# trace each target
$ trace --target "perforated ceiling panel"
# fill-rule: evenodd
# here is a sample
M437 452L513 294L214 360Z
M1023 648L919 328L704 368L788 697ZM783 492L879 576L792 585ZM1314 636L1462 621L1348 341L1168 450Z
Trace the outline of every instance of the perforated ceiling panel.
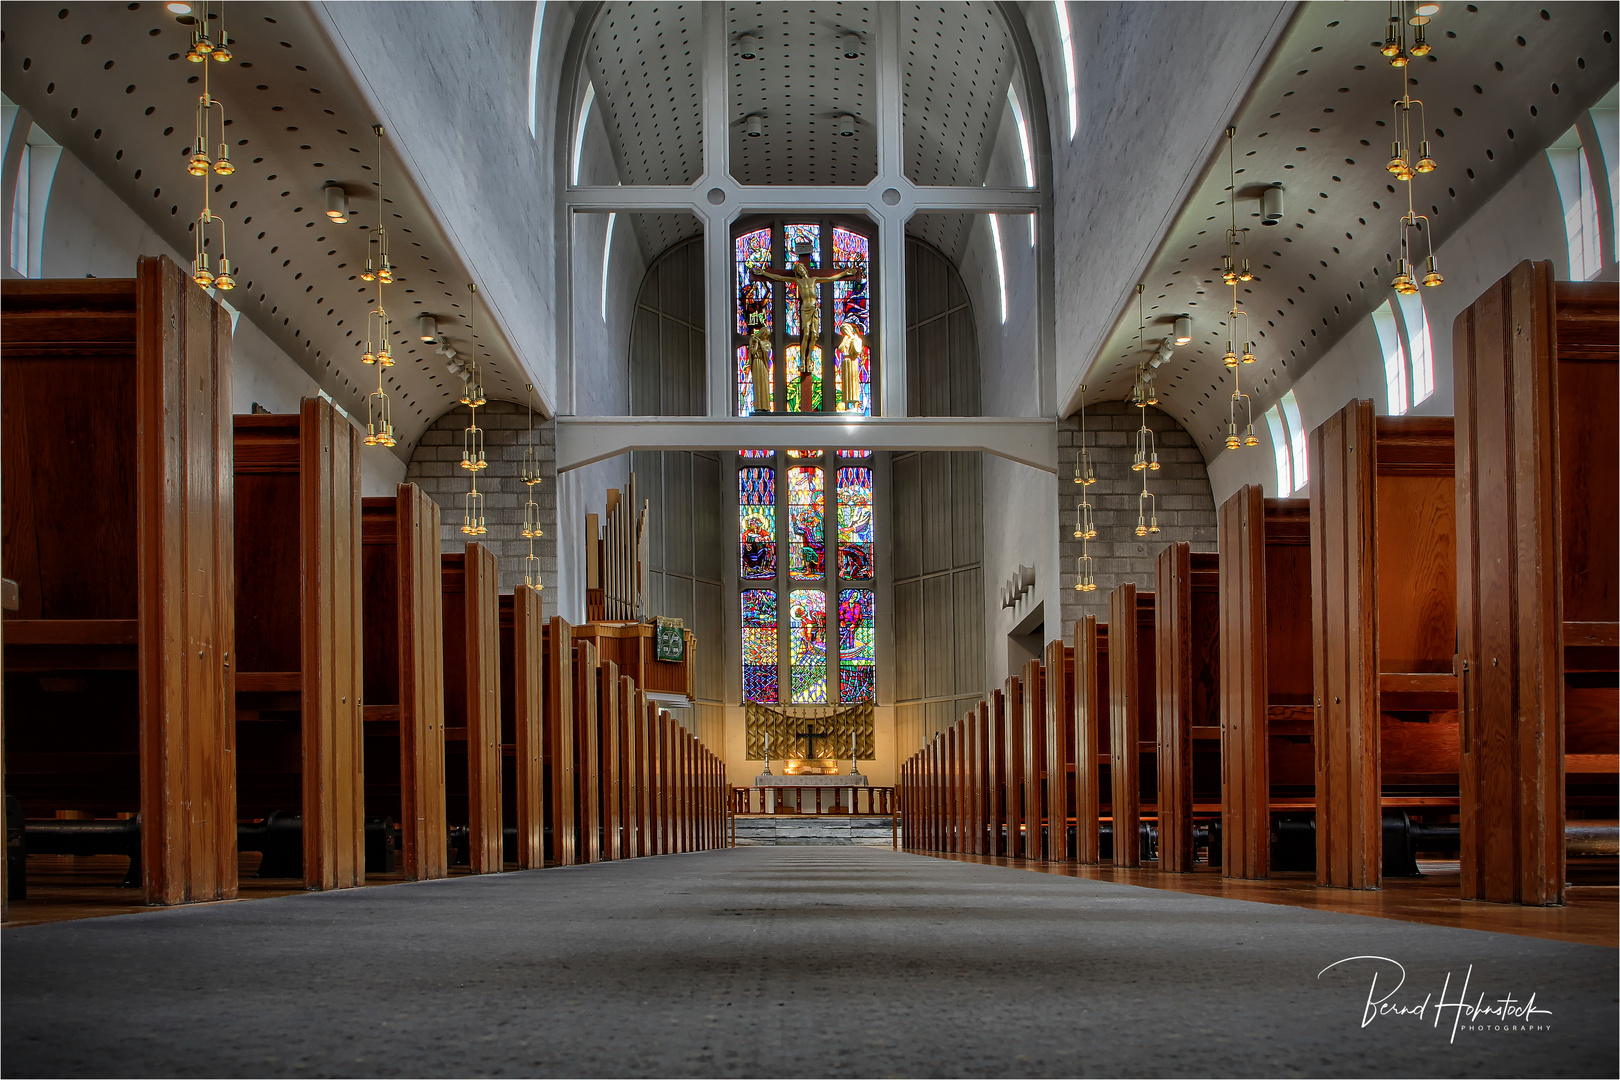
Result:
M357 279L377 217L374 119L355 96L302 5L244 2L229 5L234 61L209 65L212 93L225 105L234 175L212 178L215 212L224 217L241 286L222 295L300 363L341 408L365 422L365 397L376 385L376 370L359 363L374 288ZM157 3L33 4L8 7L0 59L7 93L141 216L170 247L188 255L204 181L186 174L199 84L198 68L182 59L190 31ZM400 273L387 295L394 319L396 364L386 375L402 452L450 405L461 384L414 332L417 313L433 313L448 341L466 355L467 276L389 147L385 165L391 250ZM478 347L489 395L520 401L526 378L480 306ZM348 224L334 224L325 217L321 189L328 180L344 184L352 205Z
M1238 217L1258 277L1239 289L1256 333L1258 362L1241 369L1256 418L1350 328L1389 298L1405 196L1388 173L1390 102L1399 95L1399 77L1372 46L1384 38L1384 6L1318 2L1303 9L1236 122ZM1447 5L1429 28L1434 53L1412 65L1413 96L1424 99L1437 171L1416 178L1416 212L1430 214L1438 246L1616 80L1612 6L1579 3ZM1159 407L1179 419L1211 458L1221 449L1233 383L1222 362L1231 292L1218 275L1229 218L1227 159L1224 144L1145 273L1149 352L1163 340L1176 313L1191 313L1195 337L1158 370ZM1123 398L1130 389L1138 359L1134 302L1102 349L1088 381L1090 398ZM1270 228L1259 224L1258 193L1275 181L1286 188L1286 219Z
M692 237L701 235L703 231L702 223L695 215L686 213L637 213L632 216L632 223L645 256L650 262L672 247Z
M954 263L960 266L963 260L976 216L962 213L925 213L917 213L907 222L906 231L908 235L925 241L946 255Z
M901 19L905 40L903 79L905 172L913 183L929 185L977 185L982 183L1015 63L1013 45L999 13L991 3L908 4Z
M685 185L696 181L703 169L701 10L697 4L626 2L605 4L590 38L587 62L623 184Z
M870 55L873 21L870 5L848 3L736 4L728 7L731 175L744 184L861 185L873 179L877 167L873 67ZM738 37L751 34L758 45L753 59L742 58ZM745 120L751 114L758 116L759 136L748 135ZM839 123L845 115L855 118L852 128ZM846 50L860 55L846 58Z

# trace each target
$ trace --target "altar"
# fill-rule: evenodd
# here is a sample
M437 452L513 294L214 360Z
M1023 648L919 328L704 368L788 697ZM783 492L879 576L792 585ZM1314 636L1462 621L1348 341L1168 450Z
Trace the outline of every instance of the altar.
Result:
M798 787L831 788L867 787L871 784L866 776L859 773L829 774L815 773L798 773L778 774L764 773L754 777L754 786L761 788L781 788Z

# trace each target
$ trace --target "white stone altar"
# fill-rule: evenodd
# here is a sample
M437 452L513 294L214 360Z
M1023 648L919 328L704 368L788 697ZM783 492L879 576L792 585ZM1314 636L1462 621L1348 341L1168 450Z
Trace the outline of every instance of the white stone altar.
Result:
M762 788L780 787L817 787L840 788L870 786L868 778L861 774L762 774L756 775L754 786Z

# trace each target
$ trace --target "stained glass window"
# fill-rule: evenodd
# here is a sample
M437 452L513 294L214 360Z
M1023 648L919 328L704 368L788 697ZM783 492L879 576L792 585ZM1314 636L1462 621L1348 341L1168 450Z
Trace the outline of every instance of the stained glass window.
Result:
M835 267L859 268L858 278L838 280L834 284L832 329L836 341L837 411L871 415L871 385L870 352L866 340L870 332L870 301L869 242L865 236L850 230L836 227L832 230ZM844 386L846 374L852 375L853 386Z
M791 593L790 614L790 641L791 699L793 704L827 704L826 625L826 596L821 590L795 590Z
M769 268L771 252L771 229L765 228L746 233L737 238L735 251L738 292L737 315L737 331L746 341L737 347L737 375L738 415L749 415L757 411L769 411L771 396L769 390L773 369L771 282L754 276L751 267ZM765 388L755 387L749 348L757 349L762 354Z
M741 593L741 608L743 635L743 700L747 702L776 703L778 699L778 634L777 593L770 589L748 589Z
M802 357L799 341L801 333L797 285L785 282L784 322L787 342L783 349L786 368L786 400L788 412L817 411L822 408L821 345L813 345L809 359ZM809 263L812 268L821 267L821 227L816 224L788 224L784 230L784 264L789 267L798 260L798 249L801 242L809 245Z
M775 470L770 468L752 467L739 469L739 518L741 553L740 576L746 580L775 580L777 574L776 561L776 519Z
M874 494L871 450L829 447L824 449L745 449L738 451L738 550L743 632L743 699L747 701L816 705L874 701ZM875 241L857 225L828 219L791 221L779 218L767 225L747 225L734 236L735 304L733 342L738 416L821 411L871 415L876 394L874 361L879 356L872 317ZM798 261L801 243L811 270L850 269L855 276L817 285L821 334L801 357L801 312L796 284L762 277L762 272L787 276ZM829 633L836 633L837 652L830 650Z
M839 663L840 703L854 703L874 700L875 627L874 592L865 588L840 591L838 615L840 648Z
M789 469L789 577L796 581L817 580L825 574L824 499L821 468L801 467Z
M872 469L864 467L848 467L837 469L838 576L847 580L865 580L873 577L873 512Z

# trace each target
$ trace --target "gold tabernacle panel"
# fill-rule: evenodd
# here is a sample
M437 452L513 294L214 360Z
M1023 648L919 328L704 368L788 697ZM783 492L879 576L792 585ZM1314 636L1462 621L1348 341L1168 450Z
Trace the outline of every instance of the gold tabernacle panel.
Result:
M746 758L752 760L848 760L853 735L857 759L871 761L875 755L874 708L872 703L830 708L801 708L779 709L753 703L746 705Z

